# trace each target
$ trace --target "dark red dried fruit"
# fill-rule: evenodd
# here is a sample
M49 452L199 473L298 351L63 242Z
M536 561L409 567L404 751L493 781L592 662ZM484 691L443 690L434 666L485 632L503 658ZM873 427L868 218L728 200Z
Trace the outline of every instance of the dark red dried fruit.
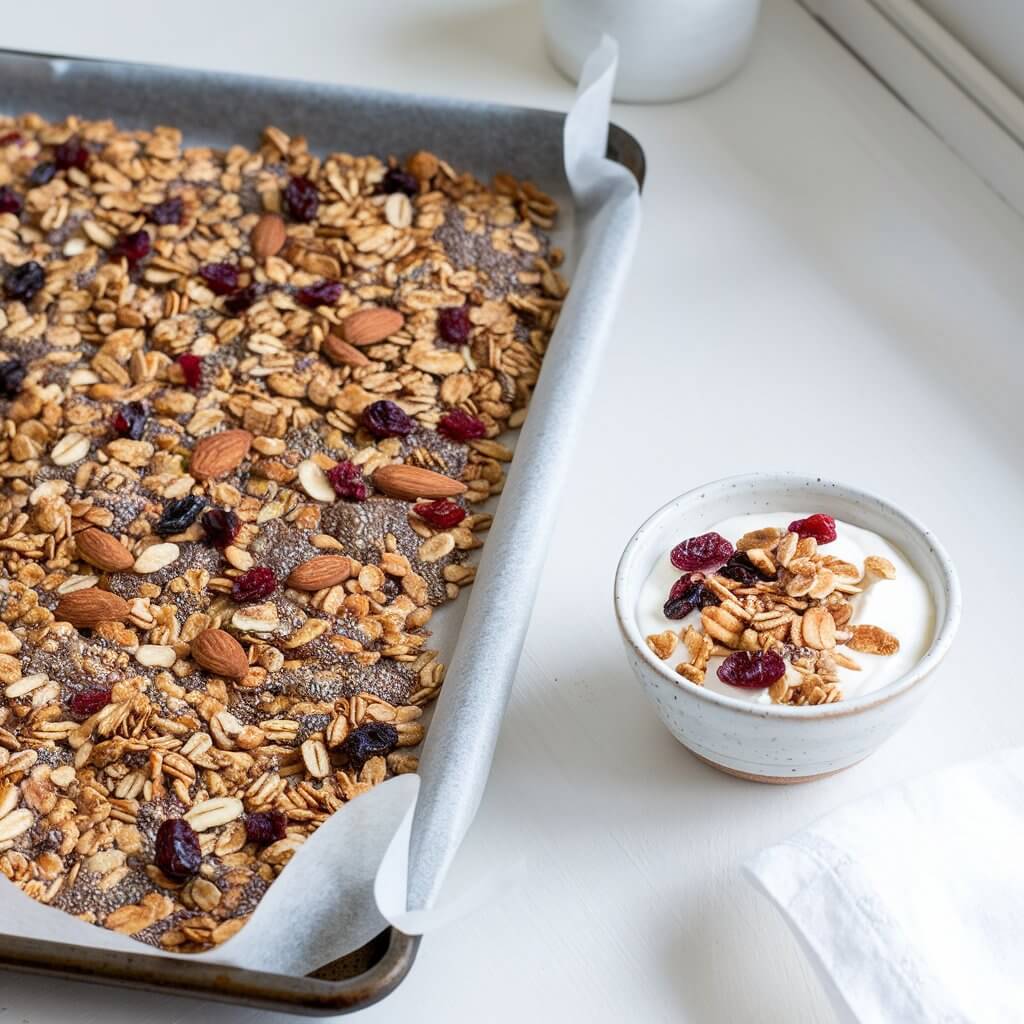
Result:
M722 682L729 685L746 688L766 688L785 675L786 667L783 658L774 651L753 652L741 651L727 656L718 668L717 675Z
M415 431L415 423L396 403L386 400L379 400L368 406L363 412L361 418L362 425L378 439L397 436L405 436Z
M166 876L177 881L185 880L197 872L202 862L202 854L198 835L188 822L181 818L172 818L164 821L157 831L155 842L155 863Z
M232 597L236 602L245 603L262 600L271 595L277 587L277 580L272 570L268 567L256 566L235 579L232 588Z
M285 838L286 834L287 819L284 813L278 810L273 810L268 812L255 812L246 815L244 821L247 840L265 846Z
M177 362L182 372L186 386L193 390L200 386L202 379L203 358L190 353L184 353L177 358Z
M748 586L752 586L762 581L775 580L778 575L765 573L758 569L749 559L746 553L741 551L736 551L730 558L727 564L718 570L718 574Z
M358 501L364 501L367 496L367 485L362 470L352 462L346 460L338 463L327 471L326 475L336 494L341 498Z
M239 517L233 511L214 508L204 513L200 522L207 539L214 546L221 549L225 548L235 540L239 532L241 524Z
M203 496L189 495L188 496L168 501L154 529L159 536L166 536L181 533L194 523L200 512L206 506L206 500Z
M446 529L456 526L464 520L467 513L462 507L447 499L439 499L434 501L417 504L413 506L413 512L421 519L429 525L439 529Z
M411 197L419 195L419 181L414 175L399 168L391 168L385 174L381 184L381 191L388 193L402 192Z
M16 214L20 213L23 204L20 196L7 185L0 187L0 213L9 213Z
M15 143L21 144L22 140L22 137L20 133L16 131L12 131L0 136L0 146L6 146Z
M320 200L316 185L308 178L303 176L292 176L285 190L284 199L286 212L296 221L307 223L315 219L319 210Z
M669 557L674 567L685 571L714 569L726 563L733 553L734 549L732 544L718 533L711 532L698 536L689 538L674 547Z
M439 310L437 320L439 333L442 340L459 347L469 342L472 327L468 307L464 306L444 307Z
M342 293L342 286L339 282L321 281L315 284L301 289L296 292L297 301L308 308L314 308L320 306L330 306L336 304Z
M115 258L122 257L133 263L137 262L149 254L151 247L151 240L149 234L144 229L121 236L110 252Z
M72 715L79 719L84 720L95 714L111 702L111 690L102 688L90 688L78 692L72 696L68 704L69 709Z
M225 262L204 264L200 267L199 274L210 289L217 295L230 295L239 289L239 271L236 265Z
M55 163L46 161L37 165L28 176L28 181L31 186L38 187L48 184L52 180L56 173L57 168Z
M231 314L238 316L256 302L265 292L265 285L254 282L225 299L225 307Z
M165 200L151 208L149 212L149 219L158 225L163 226L171 224L180 225L184 212L184 203L181 197L175 196Z
M819 513L793 522L788 527L789 531L797 533L801 538L813 537L819 545L831 543L837 539L836 523L833 517Z
M139 401L133 401L123 404L114 415L111 422L113 430L121 437L125 437L135 440L139 440L143 434L146 422L147 414L145 405Z
M483 421L461 409L452 409L441 418L437 428L440 433L453 440L462 442L482 438L486 435L487 428Z
M680 577L673 585L663 608L664 615L671 619L681 619L696 609L719 603L718 599L705 585L705 575L700 572L693 572Z
M55 148L55 161L57 168L62 170L73 168L84 170L88 163L90 156L89 150L78 136L73 136Z
M20 390L27 373L26 368L16 359L0 362L0 397L10 399L16 397Z
M385 756L397 746L398 738L397 729L391 724L374 722L360 726L349 733L338 749L339 754L349 766L359 769L372 757Z
M4 290L8 298L28 302L41 290L45 282L45 273L41 265L35 261L30 261L12 268L7 272L4 282Z

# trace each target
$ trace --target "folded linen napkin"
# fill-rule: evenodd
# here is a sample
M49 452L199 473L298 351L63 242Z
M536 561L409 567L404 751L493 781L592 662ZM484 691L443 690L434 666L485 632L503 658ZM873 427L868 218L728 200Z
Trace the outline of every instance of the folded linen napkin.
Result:
M745 867L754 883L779 906L816 969L843 1021L919 1024L974 1022L993 1024L1024 1021L1024 749L1014 749L952 768L856 802L832 813L791 838L758 854Z

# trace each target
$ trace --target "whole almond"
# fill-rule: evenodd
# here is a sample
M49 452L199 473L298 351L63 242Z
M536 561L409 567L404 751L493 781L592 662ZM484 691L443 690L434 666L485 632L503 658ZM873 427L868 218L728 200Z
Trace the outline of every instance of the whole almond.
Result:
M242 679L248 674L249 668L248 661L244 650L236 639L221 629L211 628L203 631L192 641L191 652L193 659L201 666L216 675L232 679Z
M63 596L55 609L54 614L56 619L69 622L77 628L93 628L101 622L108 621L126 622L129 616L129 606L125 600L113 593L93 587L72 592Z
M254 437L248 430L234 429L211 435L200 440L193 450L189 468L191 475L201 481L219 478L226 475L239 466L248 454Z
M267 212L261 215L250 235L250 244L253 255L259 260L263 261L276 255L283 247L287 238L286 226L282 217L277 213Z
M123 571L131 568L135 560L129 549L115 537L96 527L90 527L75 534L75 542L79 555L83 560L96 567L109 572Z
M328 334L322 345L322 351L328 360L337 365L345 365L355 367L369 365L370 361L366 356L351 344L333 334Z
M438 473L416 466L400 464L381 466L373 474L372 479L375 488L392 497L413 501L419 498L436 499L456 496L465 492L467 488L465 484Z
M404 317L396 310L380 307L373 307L360 310L346 317L342 324L345 340L352 345L359 347L371 345L384 340L399 331L404 323Z
M324 555L312 558L294 568L285 581L286 586L303 591L317 591L345 581L352 575L352 563L350 557L343 555Z

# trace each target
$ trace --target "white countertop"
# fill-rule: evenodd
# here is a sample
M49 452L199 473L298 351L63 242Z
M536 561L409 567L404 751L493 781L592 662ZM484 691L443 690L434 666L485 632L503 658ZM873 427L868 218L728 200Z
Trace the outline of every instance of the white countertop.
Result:
M410 978L361 1021L833 1021L824 995L781 919L738 875L742 859L841 803L921 772L1022 740L1024 689L1002 663L1005 641L1019 629L1010 590L1024 569L1020 543L996 531L1019 520L1024 491L1020 473L1024 224L792 0L769 0L752 62L734 82L686 105L617 108L615 118L642 141L649 163L643 234L604 373L585 422L486 798L449 882L455 890L512 853L527 858L531 878L522 891L425 940ZM670 497L711 478L742 471L783 468L832 475L886 494L927 520L959 561L967 605L960 641L934 680L934 694L915 720L877 755L841 776L806 786L764 787L729 779L699 764L663 729L629 673L612 618L611 579L619 551L637 524ZM419 4L362 0L77 3L49 0L4 10L4 46L288 75L566 109L573 90L549 67L541 50L538 4L463 0ZM270 1021L263 1013L0 974L0 1018L37 1024L67 1020L130 1024L187 1020ZM799 399L795 382L812 373L825 382L812 400Z

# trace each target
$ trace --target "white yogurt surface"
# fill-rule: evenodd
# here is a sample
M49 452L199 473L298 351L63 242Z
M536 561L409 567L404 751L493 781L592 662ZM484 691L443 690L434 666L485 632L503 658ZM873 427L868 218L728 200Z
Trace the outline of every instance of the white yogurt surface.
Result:
M877 625L898 638L901 650L889 657L841 649L862 666L861 671L839 668L840 682L844 700L870 693L898 679L925 655L934 634L934 607L927 586L900 550L877 534L836 520L837 540L820 548L820 552L847 561L861 568L867 555L885 556L896 568L896 579L875 581L864 593L853 596L854 612L851 623ZM682 573L671 564L668 550L661 556L641 589L636 614L643 637L669 629L681 634L688 625L700 627L699 610L680 620L667 619L662 610L671 588ZM717 532L734 544L741 536L753 530L773 526L785 530L791 522L811 514L807 512L782 512L773 514L757 513L730 517L700 532ZM771 704L768 689L749 689L721 683L715 672L722 659L712 657L705 680L705 688L742 700ZM644 646L649 658L672 669L681 661L689 659L681 642L665 662ZM675 544L691 535L682 530ZM682 676L679 684L690 685Z

